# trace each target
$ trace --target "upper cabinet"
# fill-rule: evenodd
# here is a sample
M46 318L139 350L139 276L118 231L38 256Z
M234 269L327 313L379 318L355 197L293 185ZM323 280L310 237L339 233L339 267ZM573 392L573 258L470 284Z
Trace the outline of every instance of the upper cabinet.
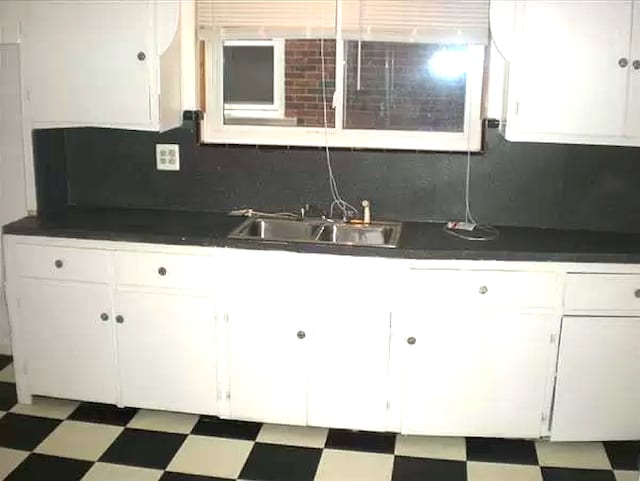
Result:
M20 41L21 29L21 23L27 3L17 0L4 0L0 2L0 44L18 43Z
M512 16L491 16L498 49L503 50L509 61L509 78L507 84L506 124L505 135L508 140L617 145L640 145L640 0L613 1L584 1L566 2L517 1Z
M180 4L176 1L147 1L117 2L105 0L96 2L54 1L28 2L22 13L21 51L25 116L32 128L70 126L91 126L155 130L162 130L180 125L182 112L180 71L181 51L179 28Z

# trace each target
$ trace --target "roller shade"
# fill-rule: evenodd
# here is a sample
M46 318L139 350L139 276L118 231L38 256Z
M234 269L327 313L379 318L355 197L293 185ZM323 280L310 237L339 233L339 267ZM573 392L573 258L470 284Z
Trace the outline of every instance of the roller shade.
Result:
M199 36L204 38L214 35L222 34L226 38L246 39L287 37L292 38L330 38L335 36L336 0L197 0L197 24Z
M398 41L409 42L487 44L489 37L489 0L342 0L343 10L342 28L344 37L348 39L363 40Z

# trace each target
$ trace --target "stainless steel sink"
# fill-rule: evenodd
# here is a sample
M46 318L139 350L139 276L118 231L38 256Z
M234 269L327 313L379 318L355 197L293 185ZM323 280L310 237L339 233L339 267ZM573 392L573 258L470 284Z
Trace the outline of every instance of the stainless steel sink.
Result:
M314 239L318 230L323 224L317 222L299 221L286 219L264 218L250 218L231 233L229 237L240 238L266 240L293 241L304 241Z
M365 224L338 223L323 219L298 220L256 217L248 219L230 233L229 238L284 242L294 242L364 246L397 247L401 232L402 224L393 222L377 222Z
M323 226L318 236L319 241L338 244L357 245L366 245L396 247L400 233L400 224L384 223L386 224L333 224Z

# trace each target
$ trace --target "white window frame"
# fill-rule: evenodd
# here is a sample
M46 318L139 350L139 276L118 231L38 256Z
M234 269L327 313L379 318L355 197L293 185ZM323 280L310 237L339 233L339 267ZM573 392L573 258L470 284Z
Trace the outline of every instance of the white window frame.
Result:
M481 151L482 135L482 106L485 45L468 45L469 60L466 81L465 110L464 127L462 132L447 132L359 129L343 129L344 95L344 68L336 68L335 84L337 88L335 92L327 92L328 97L333 95L335 128L317 128L264 125L225 125L224 118L222 78L222 47L224 39L219 36L206 41L205 72L205 80L208 86L219 86L207 90L206 102L201 139L203 143L224 144L299 146L326 146L340 148L359 148L448 151ZM345 60L344 41L338 28L336 42L336 66L343 65ZM340 12L336 23L341 23Z
M268 40L222 40L222 47L250 46L273 47L273 104L224 103L223 105L225 118L283 118L285 110L285 74L284 43L284 39L272 39ZM223 65L219 70L222 76L218 85L223 86L224 80ZM223 59L223 55L219 58Z

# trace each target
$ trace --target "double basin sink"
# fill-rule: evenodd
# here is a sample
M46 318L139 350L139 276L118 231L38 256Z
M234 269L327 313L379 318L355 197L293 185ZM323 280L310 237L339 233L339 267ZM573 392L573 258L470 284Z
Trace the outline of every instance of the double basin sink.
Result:
M324 219L310 219L300 220L257 217L253 217L248 219L230 233L229 238L282 242L294 242L324 244L387 247L397 247L401 232L402 224L393 222L377 222L368 224L335 222Z

